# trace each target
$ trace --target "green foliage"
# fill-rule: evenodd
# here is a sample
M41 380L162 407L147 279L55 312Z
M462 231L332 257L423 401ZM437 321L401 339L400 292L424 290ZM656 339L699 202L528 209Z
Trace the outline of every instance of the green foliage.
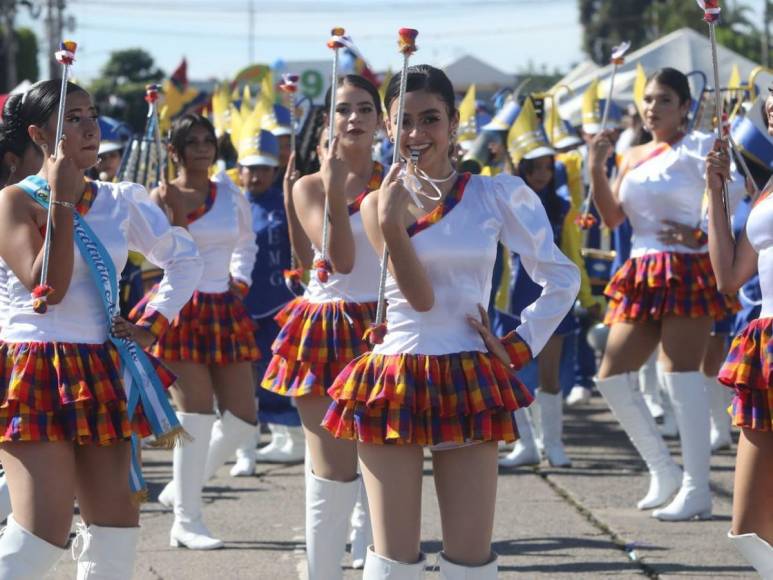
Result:
M631 41L634 49L643 46L652 40L651 36L644 23L643 14L653 0L578 0L580 22L584 29L583 40L583 49L589 57L599 64L606 63L609 59L612 47L617 45L626 40ZM680 1L685 4L685 0Z
M612 47L624 40L632 41L632 50L639 48L670 32L685 27L692 28L702 33L706 33L706 25L702 20L700 7L694 1L682 0L579 0L580 21L584 29L583 40L583 50L597 63L606 65ZM721 24L717 27L717 40L723 45L756 62L762 62L763 32L763 20L756 16L748 4L738 1L722 2Z
M103 78L112 79L118 82L148 83L158 81L163 78L164 73L156 67L152 55L140 48L113 51L102 70Z
M32 82L36 82L39 78L38 55L38 47L37 38L32 30L28 28L20 28L15 31L17 46L16 60L17 76L18 80L21 81L26 79Z
M155 66L152 56L142 49L126 49L112 52L108 61L102 70L102 77L94 80L89 88L93 98L101 114L113 117L125 121L137 132L141 132L146 124L147 105L144 100L146 84L159 81L166 75Z

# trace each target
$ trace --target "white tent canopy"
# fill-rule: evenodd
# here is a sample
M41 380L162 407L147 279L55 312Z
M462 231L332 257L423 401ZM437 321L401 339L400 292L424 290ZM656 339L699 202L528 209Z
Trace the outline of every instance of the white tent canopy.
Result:
M442 67L457 91L465 91L471 84L475 84L478 90L497 90L502 87L512 86L515 82L515 75L506 73L471 55L465 55Z
M648 75L663 67L672 67L686 73L697 70L702 71L707 76L709 88L713 85L713 72L711 56L711 46L708 37L688 28L681 28L626 56L625 64L620 67L615 80L614 101L623 105L633 102L632 93L637 63L641 64ZM568 98L565 93L560 93L563 101L560 106L561 116L576 125L580 123L580 112L583 93L594 78L599 78L601 94L605 95L608 91L612 65L589 70L589 63L585 62L568 73L559 83L570 87L574 93ZM730 76L733 65L737 65L744 83L757 64L733 51L718 44L718 56L720 80L721 86L725 86ZM773 79L773 75L765 71L757 77L757 84L764 87Z

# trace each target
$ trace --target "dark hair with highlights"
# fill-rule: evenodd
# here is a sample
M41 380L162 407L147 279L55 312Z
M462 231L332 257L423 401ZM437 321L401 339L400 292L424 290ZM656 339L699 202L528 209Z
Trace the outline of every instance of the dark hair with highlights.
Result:
M378 90L370 80L360 75L353 74L349 74L339 78L336 87L337 89L346 85L361 89L367 92L373 101L374 106L377 114L380 117L383 111L381 97ZM332 97L332 86L327 92L325 98L325 111L329 110Z
M445 103L450 118L456 113L456 98L452 83L443 71L429 65L424 64L409 67L406 85L406 92L413 92L423 90L436 95ZM391 104L399 97L400 85L402 73L398 73L392 77L386 90L384 101L387 112L390 112Z
M195 127L203 127L210 136L215 149L212 164L218 159L218 142L214 126L209 119L199 114L190 113L186 113L174 121L171 128L170 137L170 144L180 157L180 162L184 167L185 161L183 153L190 133Z
M679 70L669 67L665 67L655 72L650 78L648 82L653 82L671 88L677 95L681 105L687 102L691 102L691 92L687 76Z

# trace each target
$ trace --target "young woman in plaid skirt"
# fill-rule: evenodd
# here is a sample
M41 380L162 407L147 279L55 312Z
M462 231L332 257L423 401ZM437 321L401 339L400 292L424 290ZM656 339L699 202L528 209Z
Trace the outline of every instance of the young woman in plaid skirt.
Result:
M459 121L453 86L442 71L425 65L409 68L403 130L399 146L403 159L418 155L416 174L421 180L404 180L414 186L410 194L394 165L380 190L362 203L364 227L378 254L387 245L391 258L385 290L387 302L387 331L384 342L346 366L329 391L334 400L323 424L337 438L356 441L373 521L374 546L368 551L364 578L423 578L424 560L420 550L421 493L424 447L430 447L443 525L442 577L495 578L496 558L491 549L497 474L497 441L514 441L518 435L512 412L531 403L531 395L510 370L539 352L574 303L579 287L579 271L555 246L551 227L540 199L518 177L457 175L449 156ZM478 318L489 298L498 241L520 254L527 273L544 287L540 298L522 314L523 323L500 344ZM388 133L395 135L400 78L397 74L387 88Z
M27 91L5 122L17 124L19 139L30 139L46 158L39 173L3 190L0 200L0 255L7 266L8 317L0 335L0 457L8 478L14 512L0 541L0 579L42 578L63 552L71 527L74 496L85 524L78 528L85 541L78 562L79 576L95 573L114 579L131 577L138 532L139 509L130 488L130 437L151 435L150 415L157 418L156 409L139 404L130 419L126 380L143 392L140 383L128 377L132 362L124 358L127 338L149 347L167 320L173 319L189 297L203 270L195 244L185 231L171 227L140 185L85 181L85 171L96 163L100 136L95 109L88 93L72 83L67 85L62 142L55 144L60 80L39 82ZM129 250L140 251L165 270L158 296L149 304L148 315L135 325L118 317L108 321L109 301L117 295L118 273L125 264ZM43 203L53 203L48 305L46 311L33 299L32 291L40 281L47 216ZM171 384L175 377L151 356L142 385L153 381L160 389ZM83 235L100 256L85 258ZM110 284L99 288L97 279Z
M613 185L609 183L604 168L613 148L606 133L597 136L591 146L589 160L594 201L606 225L612 229L628 218L633 228L632 254L604 290L610 302L605 321L611 328L597 380L597 386L646 463L651 476L648 494L638 503L639 509L651 509L665 504L675 492L679 492L669 505L652 513L661 520L686 520L711 516L711 494L709 488L710 436L709 398L700 365L714 320L722 319L737 307L737 301L718 292L701 228L704 191L704 160L713 143L710 135L687 131L686 121L691 99L687 79L680 71L667 68L655 73L646 86L643 106L644 124L654 137L650 143L629 149L622 161L620 175ZM676 410L684 461L684 475L672 459L638 388L638 370L650 355L661 341L665 386ZM732 187L736 202L743 191L743 180L737 179Z
M336 376L348 362L367 350L363 336L373 318L378 282L378 258L368 242L363 227L359 206L367 194L380 186L383 168L372 160L372 147L375 133L381 122L381 99L373 84L358 75L346 75L336 88L335 137L329 148L321 147L321 171L300 178L292 189L298 218L314 249L316 263L322 259L322 228L326 195L329 201L329 241L327 253L333 272L323 282L314 271L303 297L292 302L275 317L282 328L273 345L273 356L262 382L263 388L293 398L301 416L309 452L310 471L306 480L306 542L309 580L334 580L342 577L341 560L345 547L350 515L362 486L357 471L357 452L353 442L333 439L320 425L330 401L327 391Z
M26 177L38 172L43 162L43 154L24 133L26 129L13 117L22 98L22 94L9 95L4 105L3 116L6 121L0 124L0 184L4 187L17 183ZM9 298L7 294L7 282L8 278L7 265L0 259L0 330L4 326L8 314ZM7 480L4 473L0 477L0 522L4 521L11 512L10 494L8 489Z
M720 382L734 389L733 409L733 424L741 428L737 454L734 485L732 526L728 536L742 554L763 578L773 578L773 508L770 501L770 493L773 488L773 195L773 183L768 182L751 210L744 233L735 242L723 207L722 190L730 175L730 157L725 143L717 143L707 159L707 182L709 193L709 251L719 287L723 292L735 292L750 278L758 272L762 296L761 314L736 336L718 378ZM768 122L768 133L773 136L773 92L770 92L765 105L765 116Z
M236 185L223 172L210 179L209 171L217 156L215 129L209 120L200 115L186 114L173 123L170 139L170 153L179 170L177 178L153 191L152 196L174 225L186 228L193 238L204 261L204 273L191 298L151 350L178 375L178 381L171 391L180 421L193 438L175 449L173 460L173 479L159 495L159 503L174 508L175 516L170 535L170 545L204 550L223 547L222 541L212 536L202 520L201 505L201 487L244 441L254 440L257 413L251 367L260 355L254 335L254 325L241 300L249 288L257 252L249 202ZM142 303L132 312L135 317L144 308Z

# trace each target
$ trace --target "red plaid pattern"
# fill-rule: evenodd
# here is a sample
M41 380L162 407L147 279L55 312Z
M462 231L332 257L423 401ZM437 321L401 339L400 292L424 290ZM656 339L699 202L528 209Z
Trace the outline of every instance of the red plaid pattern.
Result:
M516 371L521 369L533 359L529 345L514 331L512 331L500 339L511 360L511 367Z
M733 422L735 426L761 431L773 431L773 318L762 318L751 322L733 341L727 358L717 378L722 384L734 388L735 394L733 401Z
M244 299L249 292L250 287L248 283L242 280L232 278L230 281L230 285L231 291L235 293L239 298Z
M0 343L0 442L15 441L73 441L79 444L109 445L127 439L134 433L142 437L150 435L151 431L140 404L130 424L128 419L126 398L121 377L120 355L112 344L35 343ZM165 388L174 383L176 377L157 360L149 357Z
M273 356L261 383L262 388L287 396L324 395L326 390L347 363L368 350L368 345L362 338L375 316L375 303L350 303L341 301L320 303L313 303L303 299L296 299L277 314L275 320L283 327L272 345Z
M206 293L195 291L192 297L150 350L153 355L165 361L182 361L208 365L225 365L237 362L253 362L260 359L260 352L254 337L255 326L245 309L241 300L233 292L215 293ZM132 311L129 316L131 320L142 319L144 310L156 289L154 288Z
M169 328L169 321L159 312L153 309L146 309L136 324L136 325L149 331L157 339Z
M416 444L427 446L445 443L459 444L471 441L514 441L519 437L512 412L531 403L532 397L527 389L498 358L482 352L464 352L445 355L379 355L367 353L351 362L339 375L328 392L334 400L323 421L323 426L336 437L377 444Z
M635 322L649 320L660 320L665 316L678 316L694 318L708 316L719 321L740 308L737 298L724 295L718 292L708 253L693 254L670 252L659 252L627 260L606 287L605 294L610 300L604 323L608 325L618 322Z

